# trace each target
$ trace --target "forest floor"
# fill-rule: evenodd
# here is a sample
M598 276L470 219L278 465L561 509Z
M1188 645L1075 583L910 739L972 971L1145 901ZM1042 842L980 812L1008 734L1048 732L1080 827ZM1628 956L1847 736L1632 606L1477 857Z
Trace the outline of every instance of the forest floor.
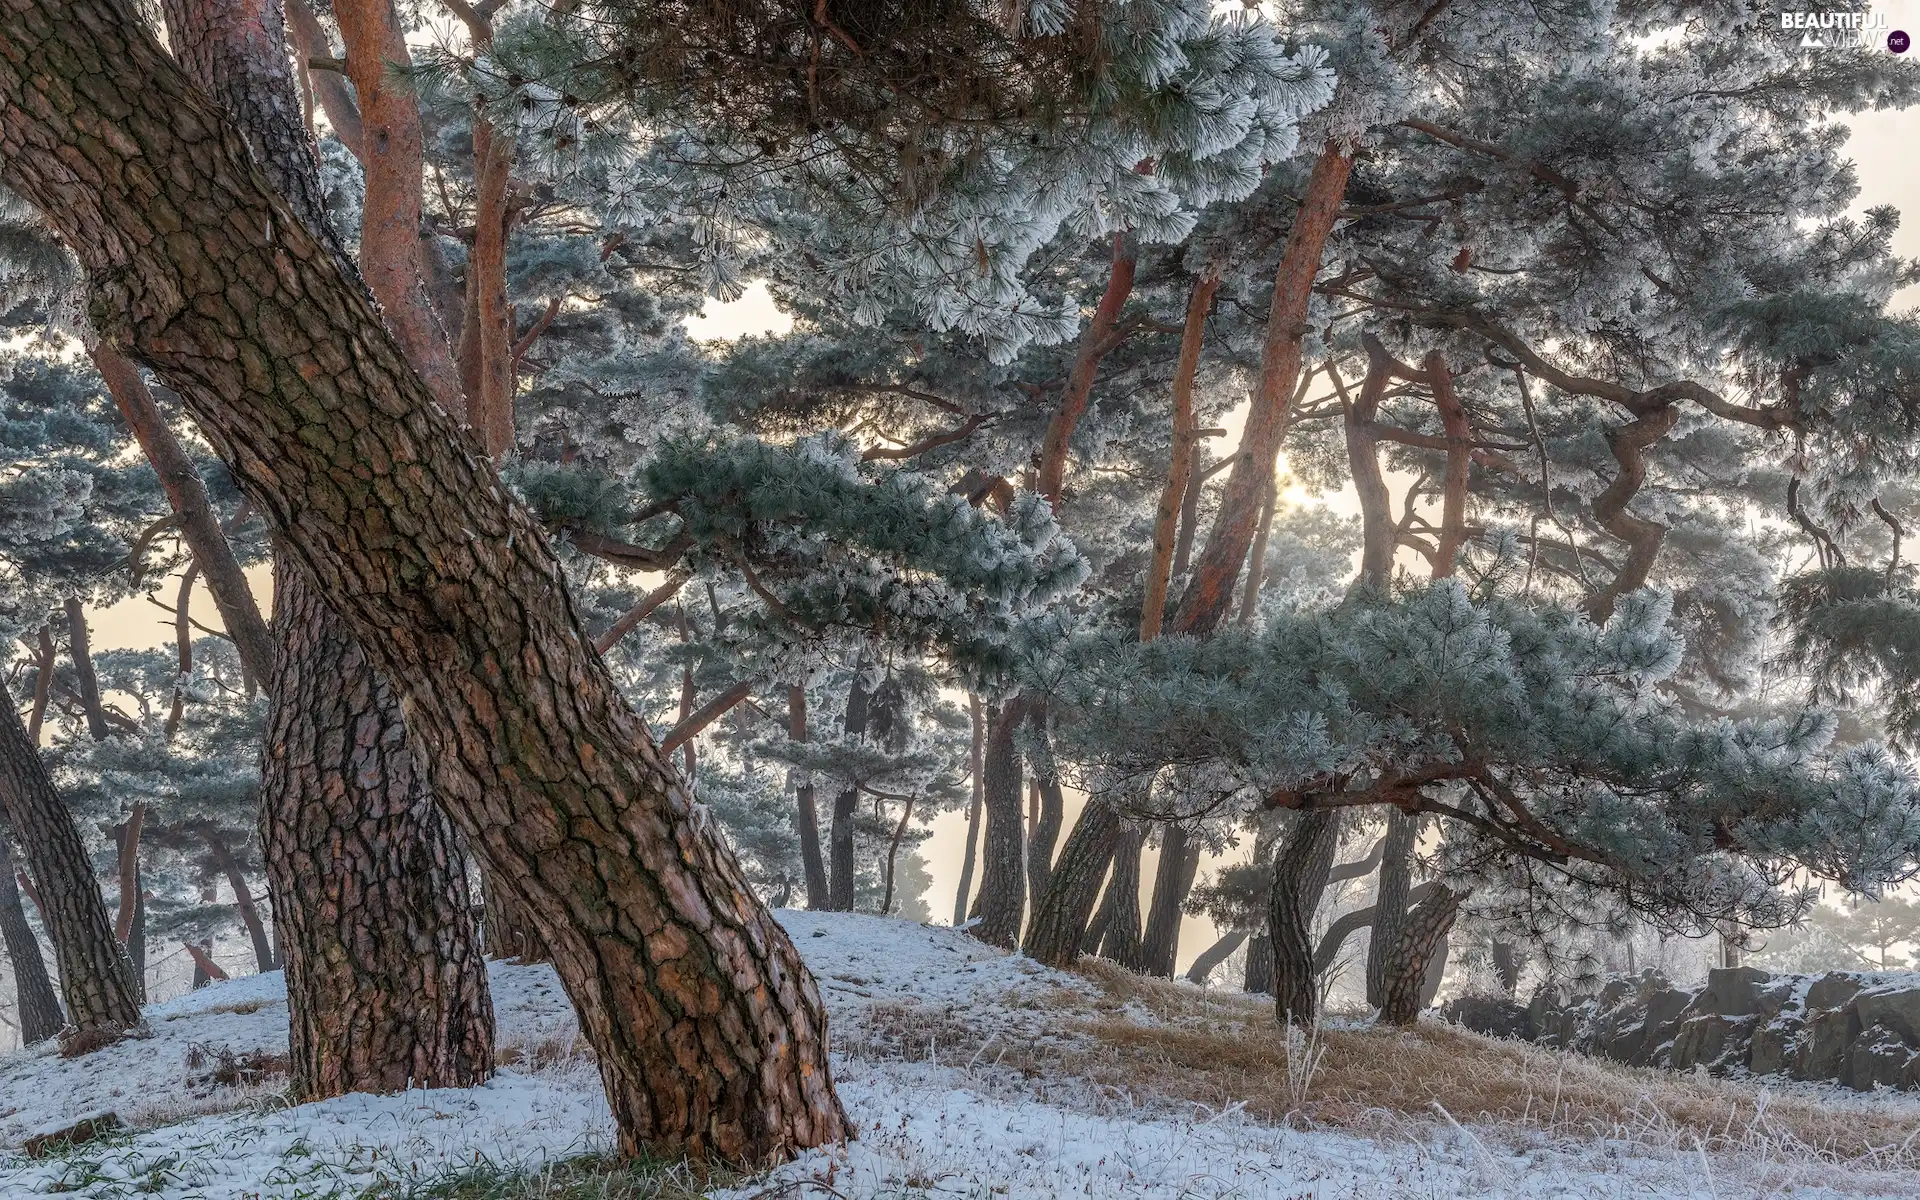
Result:
M486 1087L285 1104L286 1009L277 973L221 983L147 1010L151 1033L70 1061L41 1046L0 1059L0 1196L477 1200L662 1198L893 1200L911 1197L1316 1197L1911 1196L1920 1193L1920 1099L1804 1085L1777 1086L1628 1069L1427 1024L1399 1031L1334 1017L1313 1037L1283 1038L1258 999L1132 976L1099 962L1066 974L988 948L953 930L861 915L780 913L818 978L831 1010L840 1094L860 1133L848 1146L813 1152L769 1174L731 1178L683 1164L610 1165L611 1124L591 1055L549 968L495 964L492 977L502 1070ZM111 1112L118 1127L93 1140L32 1159L20 1150L28 1138Z

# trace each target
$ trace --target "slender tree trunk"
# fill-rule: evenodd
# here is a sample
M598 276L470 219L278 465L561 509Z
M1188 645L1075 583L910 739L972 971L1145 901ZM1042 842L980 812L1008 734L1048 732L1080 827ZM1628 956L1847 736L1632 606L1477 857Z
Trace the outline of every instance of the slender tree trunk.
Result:
M1395 971L1392 956L1398 943L1410 900L1412 862L1418 831L1418 818L1396 809L1387 810L1387 832L1383 851L1365 974L1367 1003L1374 1008L1383 1008L1385 981Z
M1235 929L1220 937L1214 944L1197 956L1184 977L1197 984L1205 985L1211 972L1232 955L1248 938L1247 930Z
M1114 850L1112 869L1103 901L1104 919L1100 922L1102 934L1098 952L1101 956L1130 968L1138 966L1141 945L1141 917L1139 903L1141 876L1141 859L1145 838L1145 829L1125 828L1119 836Z
M1200 839L1179 825L1169 825L1163 835L1160 858L1140 951L1138 969L1146 974L1168 978L1173 977L1183 916L1183 905L1193 885L1204 846Z
M254 679L265 679L271 670L274 648L264 617L220 523L204 482L184 447L166 421L138 368L114 349L96 342L90 349L92 360L107 384L117 406L153 468L179 522L179 528L247 673Z
M1355 589L1383 591L1391 581L1397 531L1391 509L1391 497L1379 459L1377 421L1391 378L1391 359L1378 340L1369 336L1366 341L1370 364L1357 398L1348 399L1336 373L1333 377L1343 398L1343 425L1350 472L1361 510L1363 535L1362 554Z
M1205 323L1220 277L1210 269L1196 278L1190 293L1172 391L1172 430L1169 474L1156 509L1152 552L1142 617L1141 641L1157 638L1164 616L1171 577L1175 569L1176 538L1190 489L1199 443L1193 407L1193 389L1204 338ZM1190 549L1192 520L1189 513L1186 541ZM1193 483L1190 490L1197 498L1198 484Z
M83 605L78 596L68 596L63 603L68 628L70 656L75 670L78 695L86 718L90 736L96 741L104 741L110 734L110 727L103 704L96 674L91 660L88 627Z
M815 912L831 908L831 894L821 845L815 786L808 782L796 787L796 831L800 841L808 907ZM789 712L789 736L796 744L808 741L807 700L805 686L793 685L788 688Z
M1332 810L1312 808L1300 814L1276 853L1269 923L1273 963L1273 992L1278 1020L1304 1026L1313 1024L1318 1014L1318 978L1314 969L1314 948L1311 938L1311 923L1332 867L1339 836L1338 823Z
M1066 968L1078 957L1102 883L1122 835L1122 821L1112 808L1097 799L1090 799L1070 832L1046 887L1037 900L1022 951L1030 957L1051 967Z
M1037 702L1031 706L1030 719L1035 745L1039 748L1034 768L1033 791L1038 804L1035 818L1030 824L1026 857L1030 914L1037 912L1047 889L1053 866L1054 853L1064 819L1064 796L1053 755L1048 725L1047 707L1044 702Z
M850 786L836 793L832 814L830 830L830 908L834 911L854 911L856 892L855 824L858 810L859 790ZM865 685L860 669L856 670L849 687L842 730L849 736L866 734L872 706L872 694Z
M244 141L167 57L124 0L0 0L0 182L33 205L78 256L94 290L91 312L103 340L153 368L179 394L235 477L385 674L407 694L409 725L442 798L493 879L530 906L597 1055L622 1148L754 1162L841 1138L848 1127L834 1094L819 994L790 940L755 898L731 853L661 757L595 654L564 592L563 574L539 527L433 400L332 255L269 188ZM112 946L97 889L91 893L103 945ZM196 237L170 236L192 212ZM74 154L93 164L77 175Z
M0 832L0 931L14 974L22 1045L34 1044L56 1035L64 1023L57 994L47 971L39 942L28 921L16 882L11 840Z
M362 131L357 154L364 169L365 183L359 255L362 274L378 302L388 329L441 405L459 418L467 415L467 402L447 334L428 299L421 248L424 140L404 28L392 0L334 0L333 9L342 37Z
M1182 575L1190 569L1192 551L1196 538L1199 519L1199 505L1204 489L1205 481L1212 472L1202 473L1200 463L1203 447L1202 443L1196 438L1189 456L1185 483L1182 494L1177 536L1174 548L1170 577ZM1164 616L1164 597L1161 608L1156 611L1155 631L1157 635Z
M1313 282L1318 273L1326 242L1339 213L1353 160L1350 149L1329 140L1315 164L1278 265L1262 354L1259 383L1221 500L1221 507L1175 615L1173 626L1176 632L1204 636L1218 626L1231 602L1231 588L1252 545L1266 491L1273 481L1301 368Z
M38 746L44 717L51 698L52 683L57 665L57 656L50 625L44 623L37 632L38 647L34 685L27 726L28 740Z
M37 886L37 903L54 949L68 1019L81 1034L111 1035L139 1024L140 1014L125 956L113 935L113 929L85 846L70 812L56 792L35 747L28 739L10 698L0 714L0 799Z
M1597 624L1609 619L1620 597L1646 584L1668 531L1662 523L1633 516L1626 508L1645 481L1647 473L1646 451L1671 432L1679 419L1679 408L1669 405L1643 413L1627 424L1608 431L1608 445L1620 467L1617 475L1592 503L1594 521L1628 546L1628 554L1618 574L1587 602L1588 614Z
M1114 328L1130 294L1135 272L1135 259L1123 232L1113 236L1112 261L1107 286L1083 335L1059 406L1050 422L1043 441L1034 490L1048 499L1056 513L1060 506L1071 437L1088 404L1100 361L1111 347Z
M283 631L282 651L271 686L261 821L269 877L276 896L301 898L279 914L292 1019L293 1091L303 1101L352 1091L393 1092L412 1087L461 1087L484 1081L493 1071L493 1017L484 962L473 930L464 857L409 752L398 702L311 587L290 570L275 589L275 627Z
M1521 948L1516 943L1496 940L1492 943L1491 952L1492 965L1497 979L1504 993L1510 998L1516 995L1524 960Z
M1452 374L1440 351L1434 349L1426 356L1423 365L1442 423L1447 445L1442 494L1442 522L1436 546L1433 574L1435 578L1451 577L1456 571L1457 561L1467 542L1466 517L1472 448L1469 416L1453 387Z
M1444 943L1466 894L1440 886L1407 915L1396 937L1391 969L1384 978L1380 1019L1387 1024L1410 1025L1416 1021L1422 1005L1429 964Z
M1255 538L1249 554L1241 603L1237 618L1239 624L1250 624L1257 612L1260 592L1265 580L1265 565L1272 523L1277 511L1277 479L1268 488Z
M956 893L953 925L958 928L966 923L972 889L983 804L984 788L983 777L986 728L982 705L977 694L969 693L969 705L972 734L970 757L971 802L969 808L962 870Z
M211 824L200 826L199 832L206 844L216 866L224 874L235 897L236 908L247 931L256 957L257 970L262 973L278 969L278 959L241 865L224 838Z
M1027 714L1028 704L1018 696L1001 704L990 721L983 763L984 866L977 910L981 920L970 929L974 936L990 944L1012 948L1021 930L1025 896L1023 831L1021 822L1022 766L1014 735Z
M459 343L459 366L471 420L488 455L498 460L515 445L512 317L506 290L506 252L511 215L509 196L514 149L512 137L496 129L477 109L472 118L475 194L475 238L466 269L466 317Z

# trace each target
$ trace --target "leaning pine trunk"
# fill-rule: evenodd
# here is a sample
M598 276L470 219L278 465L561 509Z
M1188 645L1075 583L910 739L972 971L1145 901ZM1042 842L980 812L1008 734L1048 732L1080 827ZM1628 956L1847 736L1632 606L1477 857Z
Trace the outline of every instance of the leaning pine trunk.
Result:
M16 880L11 842L0 832L0 930L15 976L17 1005L22 1045L33 1045L57 1034L63 1023L58 997L47 973L39 942L28 922Z
M1466 894L1439 885L1430 896L1408 914L1395 941L1391 968L1384 979L1380 1019L1389 1024L1410 1025L1415 1022L1425 999L1429 965L1450 931Z
M56 792L37 751L28 738L10 697L0 695L0 797L37 887L37 900L52 943L69 1021L80 1034L112 1036L139 1023L140 1016L126 959L113 935L113 929L84 844L70 812Z
M1313 809L1301 814L1276 853L1269 923L1273 964L1273 992L1278 1020L1306 1026L1318 1019L1318 985L1311 934L1311 921L1327 882L1338 841L1338 824L1331 810Z
M275 588L274 628L281 634L281 651L273 680L262 784L262 837L272 889L281 899L279 921L289 999L293 1093L301 1102L356 1091L390 1093L413 1087L464 1087L482 1082L492 1073L494 1028L486 970L472 923L465 861L408 748L397 699L313 590L288 563Z
M1418 818L1396 809L1389 809L1387 817L1387 831L1380 870L1374 918L1368 948L1365 975L1367 1004L1377 1009L1384 1007L1384 982L1396 969L1393 958L1406 917L1411 887L1412 861L1418 829Z
M1014 736L1028 709L1024 701L1017 697L1004 702L990 720L982 773L985 820L982 882L975 906L980 920L970 928L973 935L988 944L1012 948L1020 932L1026 889L1023 869L1024 845L1021 805L1023 768Z
M1091 798L1069 835L1032 916L1022 951L1040 963L1059 968L1068 967L1077 957L1105 875L1122 832L1122 820L1108 805Z
M1139 969L1145 974L1171 978L1174 972L1183 917L1183 906L1195 880L1203 844L1181 826L1169 825L1163 837L1159 865L1149 906L1146 925L1139 954Z
M263 179L248 144L167 56L124 0L0 0L0 182L37 209L79 259L93 287L91 314L103 340L154 369L181 398L245 492L406 702L408 731L443 803L488 874L531 910L596 1054L622 1149L755 1163L844 1137L848 1125L833 1091L823 1006L804 964L591 648L543 530L412 372L364 294ZM18 828L59 806L9 796ZM102 943L112 946L97 888L90 891ZM193 212L195 237L171 236Z

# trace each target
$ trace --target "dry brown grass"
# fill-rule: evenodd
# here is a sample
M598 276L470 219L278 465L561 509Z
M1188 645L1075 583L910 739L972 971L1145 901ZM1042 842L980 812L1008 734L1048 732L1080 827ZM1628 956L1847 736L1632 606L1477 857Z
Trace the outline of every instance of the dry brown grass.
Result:
M1363 1128L1456 1120L1522 1136L1541 1134L1617 1139L1681 1149L1752 1150L1893 1168L1920 1168L1920 1115L1901 1106L1831 1105L1812 1097L1766 1094L1762 1084L1635 1068L1490 1038L1431 1021L1412 1029L1326 1027L1318 1032L1325 1052L1301 1102L1297 1102L1301 1045L1287 1046L1268 1004L1240 994L1209 993L1169 981L1142 978L1093 959L1080 972L1100 985L1104 996L1089 1009L1063 1005L1062 1018L1085 1038L1059 1049L1053 1067L1120 1095L1190 1102L1218 1111L1237 1106L1258 1120Z

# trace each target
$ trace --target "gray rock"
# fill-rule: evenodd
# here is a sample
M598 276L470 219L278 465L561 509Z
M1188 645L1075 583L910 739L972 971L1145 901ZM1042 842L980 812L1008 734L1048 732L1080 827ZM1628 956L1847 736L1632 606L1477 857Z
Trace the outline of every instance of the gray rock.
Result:
M1723 1017L1751 1016L1756 1014L1760 990L1772 980L1771 973L1752 967L1715 968L1708 972L1707 984L1695 1000L1695 1007Z
M1863 1027L1878 1025L1899 1034L1908 1046L1920 1046L1920 987L1883 985L1861 991L1853 1001Z
M1530 1010L1504 996L1464 995L1446 1003L1440 1010L1444 1019L1476 1032L1495 1037L1525 1040L1529 1035Z
M1752 1016L1728 1017L1713 1013L1704 1013L1689 1018L1682 1023L1673 1041L1668 1061L1673 1070L1686 1070L1701 1064L1717 1074L1737 1066L1746 1066L1755 1020Z
M1867 1026L1849 1048L1844 1083L1858 1091L1868 1091L1882 1085L1895 1087L1912 1086L1916 1054L1898 1033L1880 1026Z
M1840 1078L1850 1046L1859 1033L1861 1027L1856 1012L1850 1007L1811 1012L1790 1064L1790 1075L1799 1080L1827 1080Z
M1807 990L1806 1005L1809 1012L1840 1008L1863 988L1864 982L1857 974L1846 972L1829 972L1814 980Z
M1748 1065L1751 1072L1757 1075L1779 1074L1785 1071L1805 1026L1805 1021L1797 1015L1788 1014L1759 1025L1754 1031Z

